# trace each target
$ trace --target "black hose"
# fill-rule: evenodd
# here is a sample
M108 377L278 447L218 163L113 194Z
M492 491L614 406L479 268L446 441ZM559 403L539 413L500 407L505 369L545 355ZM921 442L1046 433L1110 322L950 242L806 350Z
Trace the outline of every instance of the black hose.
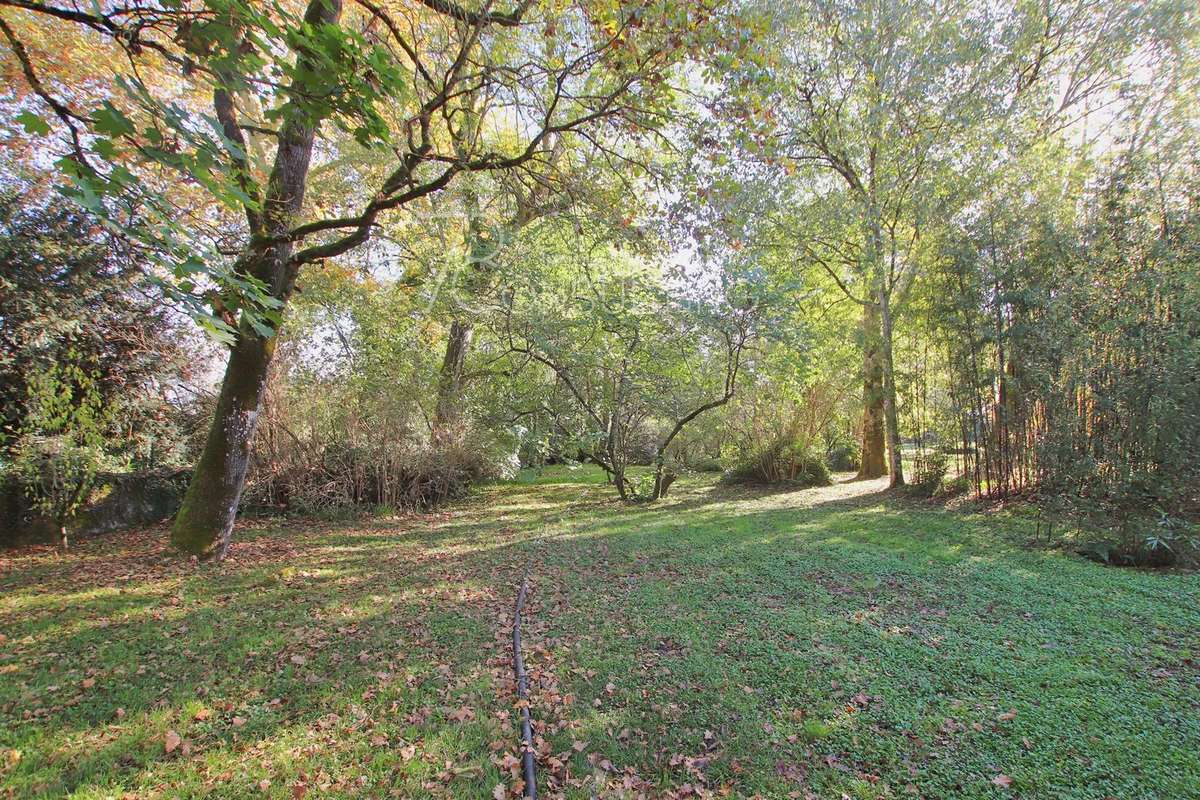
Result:
M520 631L522 610L528 593L528 580L526 574L523 578L516 602L513 627L513 655L517 697L524 702L521 709L521 717L522 755L526 797L536 800L537 794L531 717L528 699L528 678L521 650L521 635Z

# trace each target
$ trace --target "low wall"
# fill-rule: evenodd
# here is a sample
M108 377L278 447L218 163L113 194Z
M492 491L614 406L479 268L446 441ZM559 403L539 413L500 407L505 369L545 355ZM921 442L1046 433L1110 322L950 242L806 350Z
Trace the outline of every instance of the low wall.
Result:
M160 521L172 517L179 508L190 473L189 469L140 473L101 474L92 493L92 501L67 524L70 536L88 536ZM53 522L32 512L20 486L9 483L0 487L0 546L19 543L56 541L56 532Z

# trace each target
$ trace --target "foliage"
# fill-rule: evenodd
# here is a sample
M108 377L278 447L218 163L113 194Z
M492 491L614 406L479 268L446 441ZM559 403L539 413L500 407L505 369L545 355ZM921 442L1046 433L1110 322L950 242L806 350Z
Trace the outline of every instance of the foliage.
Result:
M1181 0L960 4L951 10L927 0L698 3L543 0L506 7L476 2L251 4L243 0L85 9L2 1L3 68L16 87L3 103L23 186L50 162L44 140L57 143L69 194L92 211L86 218L31 195L9 204L15 302L0 296L0 330L20 357L4 362L17 387L27 364L54 364L67 343L90 352L105 397L144 398L148 410L119 437L149 463L184 455L161 448L180 415L154 405L177 374L158 339L125 346L131 319L168 330L173 302L232 345L213 424L175 533L180 548L207 557L225 553L247 468L246 502L271 507L418 506L462 494L471 480L510 473L517 464L601 463L624 498L660 498L678 475L723 456L735 475L823 481L827 466L903 484L906 469L922 495L965 487L990 498L1022 497L1112 522L1114 548L1135 552L1150 515L1196 519L1197 393L1197 88L1200 84L1200 17ZM152 273L160 285L141 303L134 273ZM68 44L95 73L54 56ZM86 246L66 248L67 232L83 226Z
M1200 354L1193 334L1200 322L1195 268L1200 222L1193 207L1196 173L1189 167L1166 185L1141 158L1118 161L1088 190L1078 218L1038 220L1001 203L980 220L980 250L964 242L947 269L939 303L953 338L948 349L954 377L951 396L970 475L978 492L996 496L1034 486L1043 495L1067 495L1082 504L1090 502L1118 519L1139 517L1155 507L1186 514L1197 475L1194 454L1197 448Z
M187 355L169 310L162 307L150 288L142 283L137 252L126 251L114 237L104 236L94 219L59 203L41 207L16 194L4 194L0 203L0 454L11 452L19 432L32 433L38 431L28 399L38 393L29 381L65 365L74 364L86 372L102 407L121 407L122 432L105 431L118 452L135 469L181 464L189 455L185 439L188 425L181 402L173 402L173 394L188 375Z
M726 465L725 481L731 483L804 486L826 486L832 483L823 445L838 411L837 394L829 384L817 384L789 389L784 385L761 380L756 387L739 398L727 421L728 434L721 456Z
M231 343L241 323L262 334L277 326L294 272L299 266L355 251L392 212L440 191L459 175L520 168L545 156L557 136L580 129L595 137L610 125L629 135L657 127L672 97L662 75L704 35L708 4L645 3L634 12L605 3L520 2L507 12L479 3L345 4L320 0L293 5L226 0L83 10L26 3L3 28L21 90L20 121L26 136L49 138L68 153L57 162L73 198L145 249L167 290L213 335ZM35 45L53 26L73 26L99 86L75 93L63 66ZM324 127L329 155L348 169L344 179L326 185L332 196L303 200L314 133ZM501 120L501 135L479 136L487 110L502 107L539 124L528 134ZM283 245L290 265L279 276L261 268L262 251ZM460 118L477 115L472 134L461 135Z
M311 279L291 314L277 350L277 359L261 412L244 504L261 508L305 512L385 505L395 508L423 508L461 495L479 479L511 476L514 442L503 431L494 433L479 427L470 416L461 420L462 432L434 441L428 388L436 382L437 362L435 343L445 332L421 319L422 298L407 285L383 286L350 272L331 270Z
M29 377L28 416L13 449L12 462L9 469L24 486L35 509L49 517L58 528L61 548L67 548L67 522L87 502L98 472L111 462L110 456L106 449L106 437L115 415L112 406L106 406L97 389L95 377L76 365L68 362Z
M1163 567L1175 565L1193 567L1200 563L1200 527L1193 521L1176 517L1160 509L1155 512L1114 508L1112 516L1100 518L1094 512L1088 515L1086 528L1079 547L1081 554L1104 563L1122 566L1140 566Z
M507 345L518 371L533 370L535 391L544 396L548 384L563 402L532 401L530 416L547 415L560 439L560 452L596 463L607 471L622 499L657 499L665 494L678 472L673 448L690 423L726 405L735 395L745 349L758 338L771 312L767 299L754 296L755 286L732 284L674 292L653 267L600 241L586 255L560 250L546 270L515 277L497 325L497 335ZM653 464L653 477L636 482L626 472L640 458Z
M910 484L912 491L919 496L931 497L941 490L949 470L949 460L947 455L942 449L935 449L919 453L915 461L915 466L912 480Z

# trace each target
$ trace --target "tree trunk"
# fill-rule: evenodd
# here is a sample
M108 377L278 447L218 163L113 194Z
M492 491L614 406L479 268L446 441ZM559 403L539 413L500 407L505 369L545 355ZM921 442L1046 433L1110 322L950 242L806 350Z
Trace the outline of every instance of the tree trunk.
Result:
M172 543L179 550L206 558L223 558L227 550L249 462L251 445L275 340L263 338L252 331L243 330L230 355L215 414L206 442L172 529Z
M901 451L901 441L898 426L897 397L895 383L893 356L893 329L890 305L890 298L886 292L879 292L879 301L881 326L882 360L884 391L884 408L885 428L888 446L889 466L889 487L899 487L905 484L902 468Z
M464 409L464 367L473 337L473 324L457 319L452 322L447 341L443 362L439 373L437 401L432 428L432 435L435 444L445 443L459 435Z
M863 361L864 381L863 398L864 406L861 457L857 479L875 479L888 473L885 458L884 403L884 387L879 313L874 305L864 306L862 322L863 345L864 349Z
M465 365L473 337L473 325L467 316L469 310L454 319L451 324L437 386L437 400L431 434L434 445L450 444L464 433L462 428L464 407ZM483 224L477 196L468 188L465 199L468 220L464 240L467 256L463 271L463 292L472 297L482 289L482 277L490 269L495 248L483 236ZM473 126L478 120L472 114L470 119Z
M172 529L172 544L184 553L221 560L226 554L245 479L253 437L275 343L274 336L264 337L243 320L230 354L212 426ZM237 268L263 282L274 298L285 304L294 288L298 267L292 260L292 242L285 238L302 206L318 120L298 108L285 106L275 159L262 204L262 230L251 229L252 238ZM304 22L314 27L337 23L342 11L342 0L309 0ZM309 70L317 69L316 64L304 64L306 57L301 54L297 63ZM275 242L267 245L257 243L263 240Z

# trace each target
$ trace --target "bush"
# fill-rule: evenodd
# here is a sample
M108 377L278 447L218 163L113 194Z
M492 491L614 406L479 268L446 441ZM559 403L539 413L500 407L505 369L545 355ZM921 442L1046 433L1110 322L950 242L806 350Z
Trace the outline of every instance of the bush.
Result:
M1116 512L1103 514L1103 523L1093 527L1101 532L1078 551L1088 558L1117 566L1163 567L1178 565L1193 565L1200 562L1200 529L1193 523L1159 511L1155 514L1139 513L1123 514Z
M830 470L840 472L857 471L860 465L861 445L851 441L843 441L827 447L825 459L827 465Z
M830 443L837 439L829 427L836 394L829 385L819 384L790 394L779 387L770 387L742 398L729 412L727 437L721 449L722 460L727 467L723 482L804 487L832 484L826 458Z
M920 454L915 461L913 475L910 485L910 491L917 496L926 497L932 497L942 488L949 468L948 456L944 451L937 449L929 452Z
M425 509L464 495L479 480L512 478L519 468L517 437L508 435L485 435L465 426L459 431L444 431L437 442L408 425L373 425L359 418L338 419L331 430L313 429L316 435L304 438L287 433L283 422L268 414L258 432L259 440L243 500L244 508L322 514L348 509L387 506L394 508Z
M688 464L688 468L697 472L723 472L724 468L719 458L709 457L702 457Z
M961 474L953 478L947 480L943 479L940 495L946 498L960 497L970 491L971 485L969 476L965 474Z
M11 474L24 488L32 509L48 518L58 531L60 544L65 550L68 542L67 522L87 504L98 473L110 463L106 437L114 417L112 407L106 407L97 387L94 375L71 363L63 363L28 377L28 411L24 425L12 449Z
M723 482L733 484L790 485L799 487L826 486L832 483L829 471L823 458L810 448L806 448L795 442L780 438L767 443L757 451L743 454L725 474Z

